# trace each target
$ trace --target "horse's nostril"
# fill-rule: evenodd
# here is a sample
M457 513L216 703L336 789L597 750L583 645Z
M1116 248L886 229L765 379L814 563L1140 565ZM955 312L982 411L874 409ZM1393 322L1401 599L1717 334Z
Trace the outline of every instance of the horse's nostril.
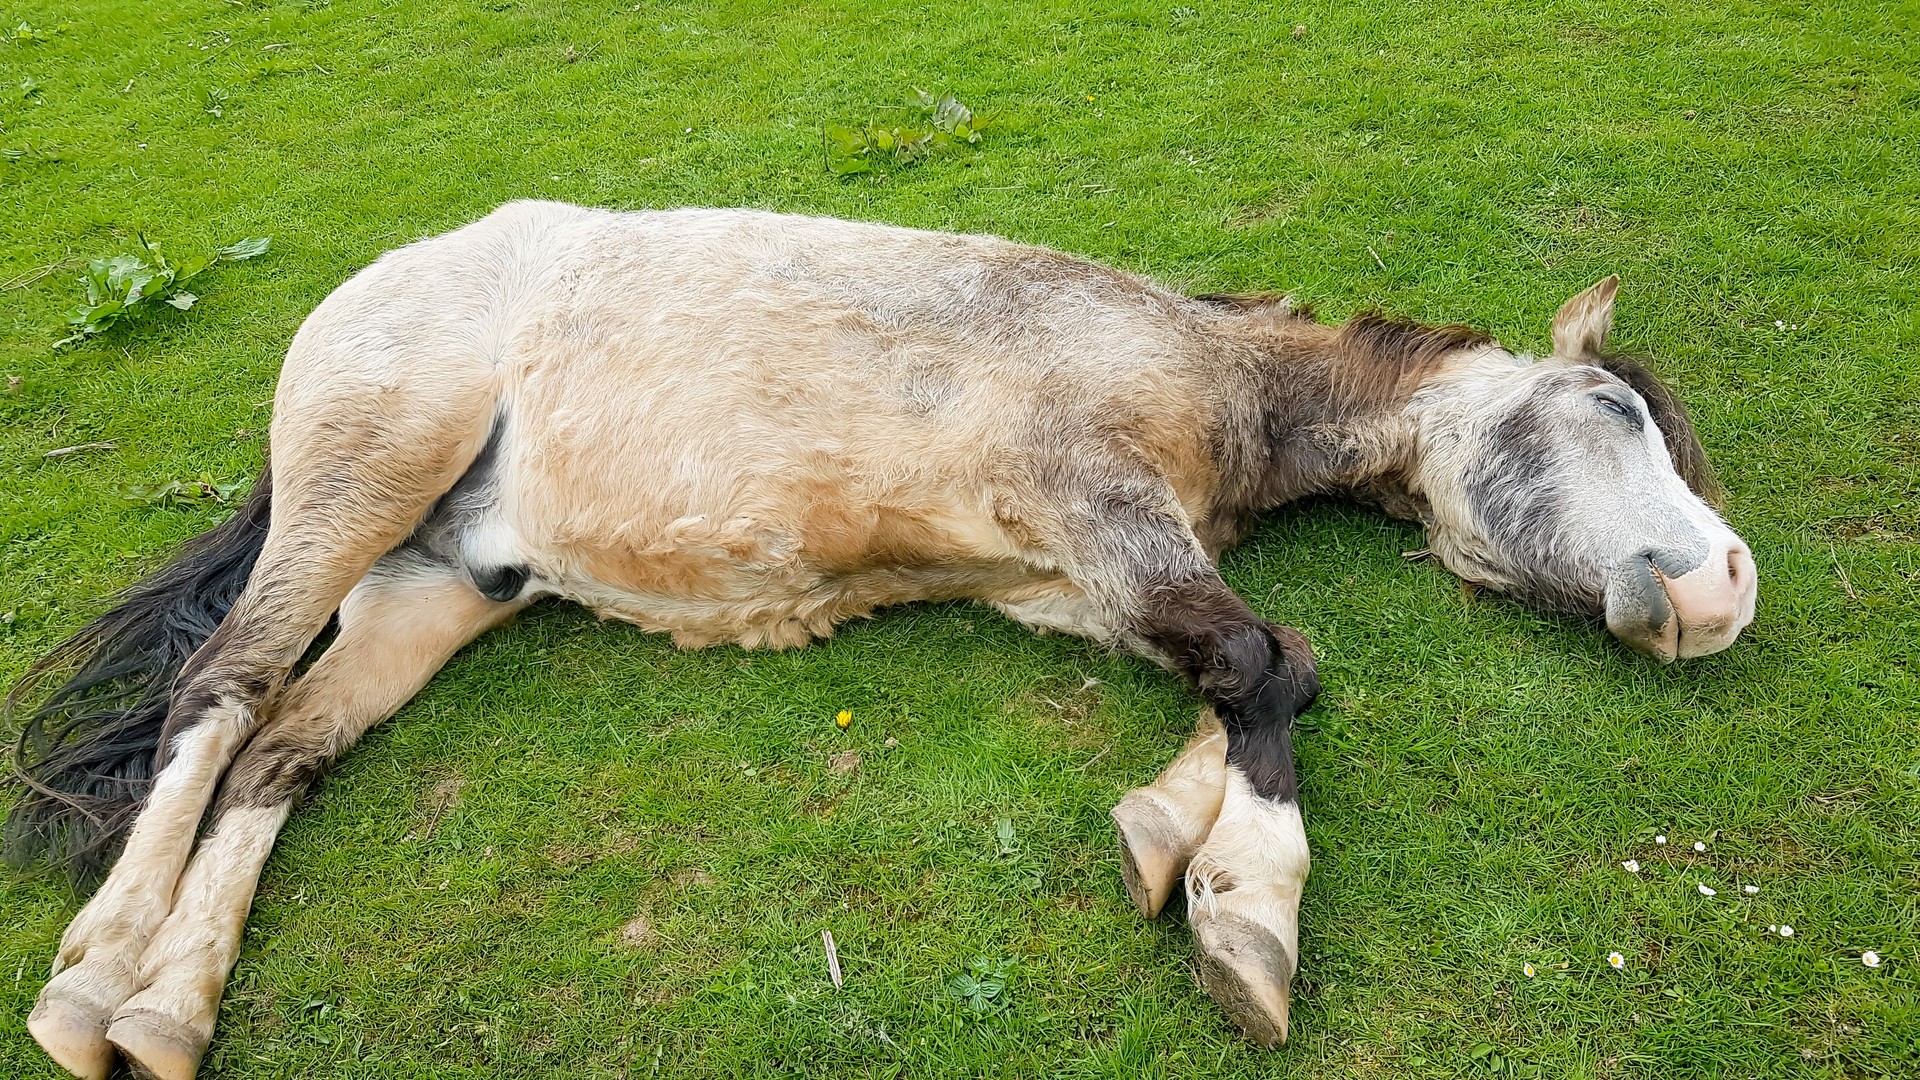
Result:
M1628 643L1663 660L1683 659L1715 653L1729 645L1752 619L1758 572L1747 545L1728 536L1712 543L1707 552L1643 551L1617 565L1606 593L1608 628Z
M1727 562L1730 581L1736 592L1744 590L1749 583L1752 562L1750 550L1742 543L1737 542L1728 547Z

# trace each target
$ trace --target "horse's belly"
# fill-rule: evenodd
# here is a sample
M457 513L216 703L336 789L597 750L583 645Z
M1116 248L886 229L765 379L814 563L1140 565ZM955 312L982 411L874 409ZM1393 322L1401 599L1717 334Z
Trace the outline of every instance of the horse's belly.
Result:
M542 590L576 601L602 615L670 634L684 648L729 641L748 647L795 647L831 634L835 624L888 605L935 599L1001 599L1058 576L1035 565L990 520L947 506L923 506L911 512L824 499L790 500L770 497L730 499L715 512L670 518L658 512L567 514L521 523L516 543Z
M554 591L593 610L598 616L626 621L650 631L670 633L676 645L689 649L728 641L749 648L792 648L831 634L837 624L884 606L923 600L971 598L993 600L1041 590L1050 579L1016 563L873 567L849 574L784 574L751 564L709 565L700 573L700 588L664 588L664 581L685 576L688 560L683 558L661 567L662 589L640 590L587 578L553 583Z

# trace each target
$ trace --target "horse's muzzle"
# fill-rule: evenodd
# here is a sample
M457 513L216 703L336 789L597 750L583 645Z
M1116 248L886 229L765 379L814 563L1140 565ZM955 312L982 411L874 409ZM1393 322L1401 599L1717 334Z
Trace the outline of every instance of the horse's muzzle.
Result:
M1749 548L1729 530L1708 543L1705 557L1680 558L1670 551L1641 552L1614 565L1605 591L1605 617L1610 631L1632 647L1665 662L1708 655L1724 649L1736 639L1754 617L1757 592L1757 571Z

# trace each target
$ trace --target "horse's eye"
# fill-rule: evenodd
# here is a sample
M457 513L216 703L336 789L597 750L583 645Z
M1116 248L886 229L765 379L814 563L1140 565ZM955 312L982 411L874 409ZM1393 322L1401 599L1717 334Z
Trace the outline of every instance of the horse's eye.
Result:
M1614 396L1607 394L1596 394L1595 399L1600 408L1621 418L1635 421L1639 421L1639 411L1630 404Z

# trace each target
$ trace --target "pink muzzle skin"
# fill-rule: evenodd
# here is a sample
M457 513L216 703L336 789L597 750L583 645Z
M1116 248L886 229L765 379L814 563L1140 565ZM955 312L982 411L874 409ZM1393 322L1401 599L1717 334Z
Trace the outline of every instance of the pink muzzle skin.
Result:
M1636 555L1615 566L1606 589L1606 616L1609 629L1625 643L1664 662L1709 655L1727 648L1753 620L1757 594L1757 571L1749 548L1730 532L1712 542L1707 557L1695 567L1674 577L1661 572L1659 555Z

